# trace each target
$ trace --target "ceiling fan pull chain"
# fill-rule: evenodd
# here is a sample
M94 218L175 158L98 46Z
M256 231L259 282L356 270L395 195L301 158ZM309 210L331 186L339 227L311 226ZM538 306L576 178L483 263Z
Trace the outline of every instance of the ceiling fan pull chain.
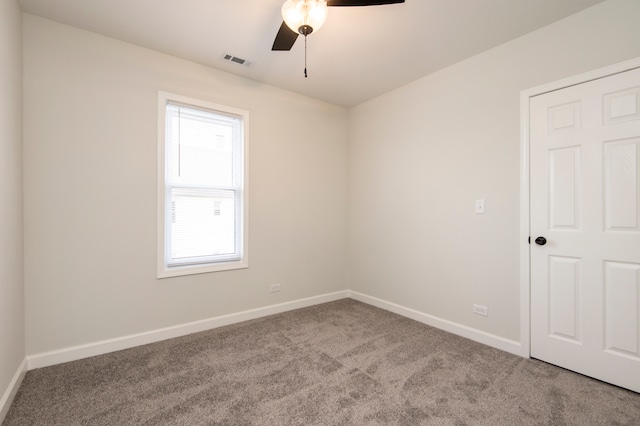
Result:
M304 38L305 37L305 64L304 73L306 79L307 77L307 37L305 34Z

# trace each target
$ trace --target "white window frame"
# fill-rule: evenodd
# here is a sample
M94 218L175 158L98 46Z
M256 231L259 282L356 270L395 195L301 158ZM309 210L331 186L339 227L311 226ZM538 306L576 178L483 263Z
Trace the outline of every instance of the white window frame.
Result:
M157 277L162 278L248 268L248 201L249 197L248 174L248 144L249 112L247 111L202 100L160 91L158 95L158 145L157 232ZM166 127L166 108L168 103L174 103L196 108L208 110L226 115L230 115L240 118L241 122L242 142L242 176L240 204L238 217L239 247L240 258L236 260L223 260L205 263L174 265L168 265L168 229L167 220L171 218L171 200L167 195L169 186L167 173L168 165L167 159L168 155L165 139Z

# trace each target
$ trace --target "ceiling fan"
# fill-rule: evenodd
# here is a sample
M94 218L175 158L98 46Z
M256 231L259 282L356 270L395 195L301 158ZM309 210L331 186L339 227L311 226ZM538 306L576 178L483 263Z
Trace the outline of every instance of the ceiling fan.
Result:
M348 6L368 6L404 3L404 0L329 0L325 1L319 0L287 0L282 8L282 13L284 20L280 27L273 44L272 51L290 51L299 34L306 36L319 29L327 18L326 7L331 6L347 7Z
M292 47L300 34L305 35L305 77L307 76L306 69L306 37L313 32L319 30L324 23L327 17L327 6L334 6L344 7L351 6L367 6L384 5L400 3L404 3L404 0L287 0L284 4L282 8L283 21L276 36L272 47L272 51L289 51Z

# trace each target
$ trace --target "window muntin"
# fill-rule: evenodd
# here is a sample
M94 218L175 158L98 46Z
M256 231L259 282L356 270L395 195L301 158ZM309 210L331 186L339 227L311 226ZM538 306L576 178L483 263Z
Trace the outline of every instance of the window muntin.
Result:
M159 277L170 276L247 267L246 232L246 175L245 164L247 113L184 97L160 93L160 113L164 126L161 139L162 162L161 173L161 194L162 202L161 227L162 254L159 252Z

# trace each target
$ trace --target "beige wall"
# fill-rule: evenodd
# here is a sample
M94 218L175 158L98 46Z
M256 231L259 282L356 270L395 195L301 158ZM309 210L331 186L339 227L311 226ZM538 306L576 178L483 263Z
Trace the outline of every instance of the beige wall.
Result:
M341 108L159 53L29 15L24 15L24 61L25 259L27 354L35 354L147 331L346 289L346 211L347 111ZM156 280L157 91L162 90L250 111L249 171L250 183L249 269ZM269 294L270 284L281 284L281 293Z
M512 340L519 340L519 91L640 55L639 3L635 0L611 0L441 71L357 107L350 111L182 60L29 15L24 15L24 108L25 259L27 354L34 354L109 339L350 288L437 317ZM156 216L157 90L173 92L251 111L250 148L250 269L159 280L155 278ZM490 307L487 319L470 313L473 302ZM474 199L487 199L486 215L474 215ZM269 294L269 284L282 284L281 293Z
M350 113L351 138L349 155L350 195L349 244L350 288L442 319L515 341L520 339L519 212L520 145L519 96L522 90L640 56L640 2L636 0L610 0L518 39L476 56L352 109ZM474 215L475 199L486 199L486 215ZM485 318L472 313L473 303L489 307L489 316Z
M22 220L22 89L21 14L17 0L2 0L0 4L0 191L2 198L0 206L0 402L4 397L11 383L25 357L24 326L24 308ZM0 423L2 419L2 408L0 404Z

